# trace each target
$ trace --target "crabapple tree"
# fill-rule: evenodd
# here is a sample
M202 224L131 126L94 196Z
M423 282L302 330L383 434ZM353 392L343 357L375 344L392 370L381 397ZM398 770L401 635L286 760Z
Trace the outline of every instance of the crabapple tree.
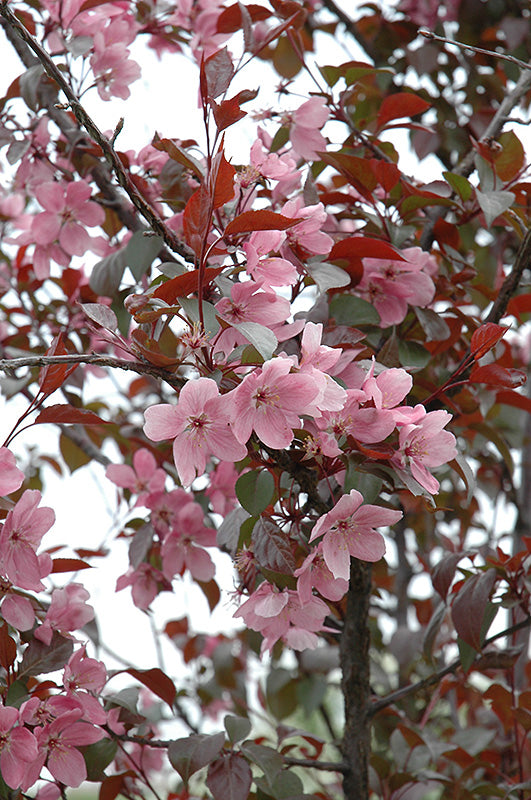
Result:
M0 797L56 800L88 780L101 799L372 800L462 800L529 797L531 702L528 631L531 618L531 402L525 389L530 350L531 185L526 153L531 87L531 14L524 0L394 0L366 3L314 0L0 0L1 49L13 71L0 100L0 421ZM46 496L51 474L61 475L68 498L73 473L97 476L103 504L114 503L104 543L52 540L56 515ZM92 600L84 576L100 572L130 604L131 631L141 617L150 619L159 661L145 664L145 643L137 636L135 664L102 636L98 620L113 613ZM172 122L144 119L145 142L129 138L139 80L152 81L143 64L154 56L164 68L165 82L153 81L160 107L173 106ZM175 602L173 615L162 614L162 596L178 596L183 584L212 611L228 606L227 627L208 633ZM118 98L125 113L104 133L102 119ZM85 497L70 508L72 524L88 510ZM187 106L179 93L186 81L198 101Z

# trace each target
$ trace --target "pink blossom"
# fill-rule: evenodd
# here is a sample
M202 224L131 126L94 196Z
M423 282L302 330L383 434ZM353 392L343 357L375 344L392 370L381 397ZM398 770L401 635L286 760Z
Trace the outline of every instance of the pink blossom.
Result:
M52 590L51 602L42 625L35 630L34 636L48 646L51 642L54 629L62 633L78 630L94 618L94 608L86 603L90 594L81 584L73 583L62 588Z
M275 231L258 231L251 234L249 241L242 245L247 257L246 271L267 290L277 286L293 285L297 281L298 271L289 260L269 255L277 250L286 237L285 232Z
M157 467L157 463L152 453L144 447L134 452L133 459L133 467L126 465L110 465L106 471L106 477L120 487L129 489L134 494L138 494L136 505L142 505L148 493L164 490L166 475L164 470Z
M207 378L201 378L187 382L181 391L177 405L159 404L146 409L144 430L147 436L155 441L174 438L173 453L179 477L184 486L189 486L197 475L201 475L205 472L207 461L212 455L228 460L239 461L247 455L247 449L236 438L230 424L232 401L229 395L221 396L217 385L214 380Z
M151 509L151 522L157 534L162 537L166 534L173 525L177 514L184 505L189 502L191 498L190 494L183 489L178 488L169 492L161 491L151 493L146 499L146 506Z
M4 599L1 606L1 614L4 620L18 631L26 631L32 629L35 619L35 615L33 605L29 599L16 594L8 594Z
M14 584L22 588L38 591L44 588L41 579L43 575L43 570L35 551L39 545L43 536L52 526L55 520L55 514L51 508L37 508L42 496L38 490L26 490L14 508L10 510L0 531L0 571Z
M381 409L385 408L390 409L395 407L404 400L404 399L411 390L413 381L411 376L403 369L397 368L384 369L375 377L375 371L376 363L374 360L364 382L362 388L368 397L373 401L376 408Z
M235 490L235 484L239 474L236 470L232 462L221 461L209 475L209 483L205 490L205 492L209 499L214 512L224 516L237 505Z
M84 646L73 654L65 666L63 674L63 685L69 697L74 697L83 708L83 720L96 724L105 724L107 720L107 714L98 699L93 695L100 693L106 683L107 677L105 666L101 661L87 657Z
M212 528L207 528L204 524L204 511L198 503L191 501L178 512L173 528L164 539L161 549L164 576L170 581L177 575L183 573L186 568L195 580L207 582L215 575L215 567L209 555L201 546L216 546L216 531Z
M127 572L119 577L116 584L116 591L120 591L128 586L132 586L132 598L135 606L143 610L147 610L157 595L163 590L170 590L171 586L166 580L161 571L147 563L143 562L136 568L130 567Z
M39 750L37 761L33 766L34 771L38 767L39 773L44 763L54 778L67 786L77 787L88 777L84 758L77 748L92 744L104 738L105 734L102 730L86 722L78 721L82 710L74 710L63 714L52 722L37 730L37 738Z
M295 151L305 160L314 160L320 151L326 150L326 140L319 131L329 118L329 110L323 98L319 97L312 97L291 114L290 140Z
M296 253L300 252L302 256L315 255L324 255L328 254L333 244L333 239L321 230L327 218L327 214L322 203L304 207L302 197L299 196L285 203L281 210L282 215L294 218L303 217L302 221L287 230L287 240Z
M430 276L435 264L433 257L416 246L402 251L406 261L397 261L369 258L363 259L364 272L361 282L356 286L355 293L374 305L380 316L380 326L385 327L402 322L407 313L408 305L426 307L432 302L435 292L435 287Z
M325 562L322 549L322 541L306 558L300 568L294 570L294 575L298 578L297 589L302 606L306 603L312 595L312 588L316 589L322 597L335 602L339 601L346 593L348 589L348 579L334 576Z
M270 179L277 180L284 179L296 172L297 165L295 160L289 154L281 154L274 152L266 152L263 140L259 138L252 144L250 155L250 164L263 176Z
M451 419L451 414L443 410L429 412L416 424L406 424L401 428L399 436L399 449L391 461L399 471L409 468L414 479L429 492L433 495L439 491L440 485L428 469L440 466L456 457L456 441L453 434L443 429Z
M233 430L239 442L246 443L254 430L262 442L271 447L282 448L289 446L293 438L293 429L301 426L300 416L310 410L320 390L319 386L310 375L298 374L290 374L292 362L289 358L274 358L264 363L263 367L247 375L239 386L231 393L234 397L233 416Z
M234 283L231 289L231 297L222 298L215 306L217 314L232 326L245 322L255 322L269 327L273 324L286 321L291 314L290 303L286 298L279 297L275 292L266 290L257 281L248 281L244 283Z
M22 484L24 480L24 474L16 465L16 461L14 456L9 449L5 447L0 447L0 496L7 495L17 490Z
M19 711L14 708L0 705L0 771L4 780L10 788L17 789L21 786L29 763L37 757L37 741L35 737L28 729L21 725L17 725L19 718Z
M233 616L243 618L247 626L262 633L263 637L262 651L271 650L276 642L281 639L294 649L299 650L315 648L319 642L315 632L323 629L324 620L329 611L327 604L313 595L302 603L296 591L285 589L281 591L264 580L260 587L240 607Z
M310 542L324 534L322 549L324 560L334 577L348 580L350 573L350 558L354 557L360 560L372 562L380 559L385 554L385 543L383 537L375 528L395 524L402 516L402 512L363 503L363 497L357 490L351 490L349 494L341 497L332 510L319 519L312 532Z
M34 217L31 230L36 245L47 246L57 242L68 256L82 256L90 248L91 240L85 228L101 225L105 217L103 209L96 203L90 200L92 189L83 179L66 183L51 181L40 184L35 190L35 196L45 210Z

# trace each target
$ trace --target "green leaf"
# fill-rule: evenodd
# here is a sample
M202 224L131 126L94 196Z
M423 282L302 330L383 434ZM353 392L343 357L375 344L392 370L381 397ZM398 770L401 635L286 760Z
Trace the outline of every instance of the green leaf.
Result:
M268 328L258 323L252 322L243 322L233 326L250 342L262 357L266 361L271 358L278 345L278 341L274 333Z
M105 738L83 748L82 752L87 769L87 780L97 782L103 780L105 776L104 770L115 758L117 750L117 742L110 739Z
M162 239L158 236L145 235L142 231L136 231L126 245L125 252L126 263L136 280L139 281L149 268L161 249L162 243Z
M360 470L359 465L349 461L343 490L345 494L355 489L362 494L365 502L370 504L374 502L380 494L383 481L375 475Z
M102 296L113 297L118 290L120 286L123 274L127 264L126 247L99 261L93 268L89 281L90 288L98 295Z
M343 287L349 285L351 279L350 275L339 267L326 262L319 262L321 263L306 264L306 269L310 276L317 286L320 292L325 292L330 289Z
M414 341L399 341L398 347L400 362L406 368L417 370L424 368L429 362L431 358L430 353L419 343Z
M483 192L476 188L476 194L479 205L484 214L487 226L490 228L494 221L502 214L511 207L515 200L515 194L508 191L501 191Z
M442 174L452 188L465 203L472 197L473 186L466 178L458 174L446 171Z
M272 785L276 777L282 768L283 764L282 756L276 751L268 746L257 744L252 741L246 741L241 746L241 753L261 769L270 785Z
M296 691L297 683L292 677L292 673L286 669L278 668L273 668L267 677L266 684L266 697L268 706L273 715L279 720L284 719L294 712L298 705Z
M366 325L378 325L380 322L380 317L375 307L363 299L350 295L341 295L334 297L330 304L330 313L337 323L353 326Z
M241 506L253 516L259 516L267 507L271 502L273 497L275 486L273 477L268 470L254 470L243 474L238 479L236 483L236 494Z
M218 333L220 326L216 316L216 311L213 305L206 301L202 301L202 308L205 330L208 337L213 337ZM199 303L197 298L192 298L180 297L177 302L183 309L192 323L200 323L199 308Z
M251 722L245 717L241 717L230 715L226 715L224 719L224 725L230 740L233 744L244 739L248 736L251 729Z

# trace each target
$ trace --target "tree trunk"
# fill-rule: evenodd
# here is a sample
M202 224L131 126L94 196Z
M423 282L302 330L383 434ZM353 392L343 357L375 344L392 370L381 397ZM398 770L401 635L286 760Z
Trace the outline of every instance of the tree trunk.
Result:
M344 629L341 640L340 651L342 674L342 686L345 709L345 728L342 748L344 760L348 766L343 785L346 800L368 800L369 795L368 780L368 763L370 751L370 727L368 713L370 698L370 674L369 655L370 635L368 625L369 606L371 590L371 565L353 558L350 583L347 599L347 609Z

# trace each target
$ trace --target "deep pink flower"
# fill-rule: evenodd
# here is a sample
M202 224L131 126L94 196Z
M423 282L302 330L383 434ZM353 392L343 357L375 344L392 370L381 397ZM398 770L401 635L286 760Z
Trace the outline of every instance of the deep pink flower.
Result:
M254 429L262 442L271 447L282 448L289 446L294 436L293 429L301 426L300 416L311 411L313 401L319 393L320 387L311 375L299 374L290 374L292 360L288 358L274 358L264 363L261 369L257 369L245 377L241 384L231 393L234 397L233 416L232 422L235 435L240 442L247 443Z
M295 218L303 217L303 220L287 230L287 240L296 252L300 251L305 255L325 255L329 253L333 244L333 239L321 229L328 218L322 203L304 207L302 197L297 197L283 204L281 212L284 216Z
M37 741L32 733L22 725L17 725L19 718L19 711L14 708L0 705L0 771L4 780L10 788L15 789L20 787L24 779L28 766L37 756Z
M24 480L24 474L16 465L15 457L9 449L5 447L0 447L0 496L7 495L17 490L22 484Z
M1 615L5 621L19 631L23 631L30 630L33 626L35 619L35 615L33 606L30 600L17 594L8 594L4 599L1 606Z
M419 484L432 494L438 493L440 487L439 483L427 468L439 467L456 457L456 441L453 434L443 429L451 419L451 414L443 410L438 410L427 413L415 424L406 424L401 428L399 436L399 450L391 461L399 471L409 468L412 475Z
M42 496L38 490L26 490L14 508L10 510L0 531L0 571L14 584L22 588L37 591L42 590L44 586L41 581L42 573L42 567L35 552L40 543L43 536L52 526L55 520L55 514L51 508L37 508Z
M317 157L318 151L326 150L326 140L319 131L329 118L329 110L323 98L319 97L313 97L301 105L298 109L290 114L291 121L290 138L294 150L305 160L313 160Z
M240 607L233 616L243 618L247 626L262 633L263 637L262 652L270 650L280 638L294 649L299 650L315 648L319 642L315 632L323 629L324 620L329 611L328 606L319 598L312 596L302 603L296 591L285 589L281 591L264 580L260 586Z
M85 228L101 225L105 217L103 209L96 203L90 200L92 189L84 180L65 183L51 181L43 183L35 189L36 198L45 210L34 217L31 230L36 245L46 246L58 242L62 249L70 256L81 256L90 248L91 240Z
M36 629L34 636L48 646L51 642L54 629L62 633L78 630L94 618L94 608L86 603L90 594L81 584L73 583L62 588L52 590L51 602L42 625Z
M212 528L207 528L204 524L204 511L198 503L191 501L178 512L173 528L164 539L161 549L164 576L170 581L177 575L183 573L186 568L195 580L207 582L215 575L215 567L209 555L202 546L212 547L216 545L216 531Z
M205 490L206 495L209 497L210 503L214 512L224 516L236 506L237 502L235 491L235 484L239 474L236 470L232 462L221 461L209 475L209 483Z
M312 532L310 542L324 534L322 548L324 560L334 577L348 580L350 573L350 558L354 557L360 560L372 562L379 560L385 554L385 543L383 537L375 528L395 524L402 516L402 512L363 503L363 497L357 490L351 490L349 494L341 497L332 510L319 519Z
M166 474L164 470L157 467L157 463L152 453L144 447L134 452L133 459L133 467L121 464L117 465L113 464L107 467L106 477L121 488L127 488L134 494L139 494L135 505L142 505L146 498L146 494L163 490L166 482Z
M402 322L407 313L408 305L423 307L430 305L435 293L435 287L431 277L435 264L434 257L417 247L404 249L403 254L407 261L367 258L363 260L364 273L361 282L356 286L355 293L374 305L380 316L380 326L385 327Z
M131 567L122 575L118 577L116 585L116 591L120 591L128 586L132 586L132 598L136 607L146 611L162 589L166 590L170 590L171 586L165 579L161 572L146 562L142 562L136 569Z
M239 461L247 455L247 448L235 437L230 423L232 407L232 398L228 395L220 395L218 387L214 380L205 377L187 382L181 391L177 405L159 404L146 409L144 430L147 436L155 441L174 438L173 453L179 477L184 486L189 486L195 478L205 472L207 461L212 455L227 460Z
M38 762L41 768L45 764L54 778L67 786L77 787L87 778L87 774L85 761L81 753L77 748L92 744L102 739L105 735L104 731L87 722L79 721L81 709L68 712L60 716L52 722L37 730L37 738L39 749L39 755Z
M322 550L322 541L306 558L300 568L294 570L294 576L298 578L297 589L301 604L305 605L312 596L312 589L316 589L322 597L335 602L339 601L346 593L348 589L348 579L334 576L325 562Z

